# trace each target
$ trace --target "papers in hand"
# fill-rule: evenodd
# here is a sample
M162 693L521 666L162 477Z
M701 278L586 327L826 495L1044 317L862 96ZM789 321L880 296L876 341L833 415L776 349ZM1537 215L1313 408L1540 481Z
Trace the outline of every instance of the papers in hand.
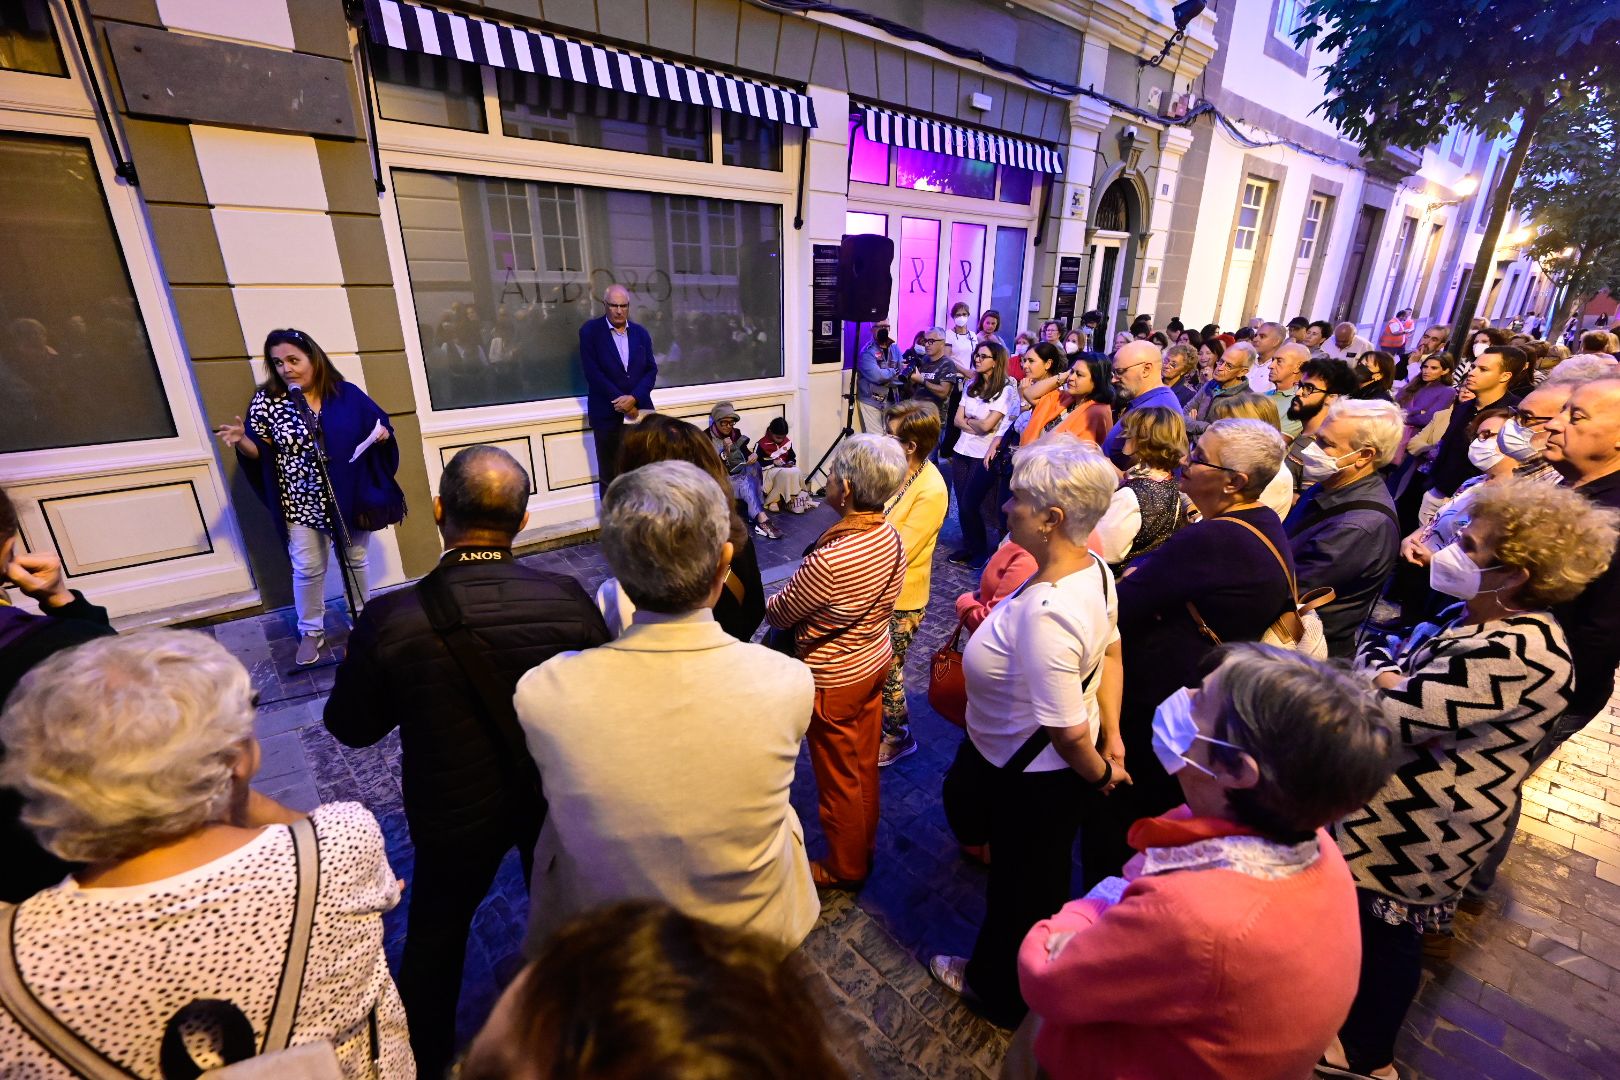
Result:
M374 428L367 438L360 442L349 459L349 463L354 463L365 450L378 441L386 436L387 432L380 420L374 423Z

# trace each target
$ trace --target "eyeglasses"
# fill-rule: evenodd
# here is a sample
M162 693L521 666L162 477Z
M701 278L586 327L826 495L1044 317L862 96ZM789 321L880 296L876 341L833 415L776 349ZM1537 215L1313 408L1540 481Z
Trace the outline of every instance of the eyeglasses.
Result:
M928 337L924 339L925 344L945 344L945 339L940 337Z
M1242 471L1223 466L1206 460L1199 450L1195 448L1190 453L1187 461L1187 465L1200 465L1240 475Z
M978 352L973 355L976 360L994 360L994 354L987 352Z
M1509 415L1523 427L1536 427L1544 424L1555 417L1549 416L1539 416L1523 409L1516 409Z
M1120 379L1133 368L1143 366L1152 366L1154 361L1143 361L1136 364L1130 364L1124 368L1112 367L1113 378L1116 380Z
M1296 396L1301 397L1319 395L1326 395L1327 391L1326 388L1317 386L1313 384L1301 382L1297 387Z

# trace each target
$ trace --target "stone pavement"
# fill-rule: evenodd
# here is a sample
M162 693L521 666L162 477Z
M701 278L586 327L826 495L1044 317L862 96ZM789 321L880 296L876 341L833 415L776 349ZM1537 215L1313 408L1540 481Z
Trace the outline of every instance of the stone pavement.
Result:
M1484 913L1459 916L1457 942L1449 962L1430 962L1398 1052L1402 1075L1415 1078L1542 1077L1572 1080L1620 1074L1620 710L1613 705L1530 780L1521 831ZM960 859L939 805L940 784L961 734L926 707L928 657L954 626L953 597L972 586L975 576L944 561L958 535L949 521L936 558L934 601L913 646L908 672L920 751L884 771L877 863L859 897L831 894L803 952L835 1044L854 1078L996 1077L1007 1037L932 982L925 966L935 952L967 953L983 906L984 871ZM336 744L319 722L333 668L294 670L292 613L279 612L207 628L249 665L262 698L258 731L265 751L258 788L301 809L336 799L360 800L380 818L395 871L409 882L413 857L400 801L397 736L359 751ZM527 897L515 857L509 859L474 925L459 1016L463 1039L477 1029L499 990L518 968ZM790 531L783 541L759 541L767 585L785 579L806 543L832 519L825 509L801 519L781 518ZM574 575L590 590L607 574L596 545L586 544L525 557L528 564ZM813 779L805 756L792 793L813 855L820 844ZM397 965L404 927L404 905L385 919L389 957ZM341 625L333 615L331 637L341 642Z

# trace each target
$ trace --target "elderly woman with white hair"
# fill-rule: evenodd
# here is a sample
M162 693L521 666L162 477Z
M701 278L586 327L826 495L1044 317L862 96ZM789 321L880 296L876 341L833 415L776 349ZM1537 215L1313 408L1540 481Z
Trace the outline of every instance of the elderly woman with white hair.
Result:
M1018 945L1032 926L1068 899L1074 839L1094 795L1131 782L1121 762L1117 726L1122 675L1115 584L1107 564L1087 549L1086 540L1109 506L1118 477L1108 459L1070 435L1059 434L1023 448L1016 453L1007 510L1011 539L1034 556L1037 571L1019 590L994 607L970 639L963 658L967 694L966 733L944 783L946 816L962 845L989 844L991 855L985 914L971 957L935 956L930 971L944 986L975 1001L994 1021L1015 1024L1026 1010L1018 988Z
M1301 590L1332 587L1336 598L1319 609L1330 656L1347 658L1354 654L1358 633L1394 571L1402 537L1394 502L1379 470L1391 463L1406 430L1401 409L1389 401L1345 399L1334 402L1314 437L1299 453L1305 489L1285 521Z
M854 888L866 880L874 853L879 810L879 753L882 719L882 692L893 657L889 623L907 574L903 541L883 512L906 478L909 464L899 441L886 435L858 434L840 444L830 464L825 502L842 516L818 538L788 582L767 604L766 618L773 627L792 632L793 652L808 665L815 679L815 704L808 734L811 763L817 780L819 814L827 845L826 857L811 866L817 886Z
M327 1043L345 1077L415 1077L404 1012L384 956L382 916L400 897L377 821L358 803L325 804L307 818L250 791L261 753L253 736L254 696L246 669L212 638L196 631L156 631L93 641L53 657L25 676L0 719L0 738L7 750L0 781L21 793L24 822L51 852L85 868L0 915L27 996L79 1041L79 1053L112 1061L120 1074L154 1078L173 1074L162 1063L166 1033L218 1025L225 1034L217 1052L187 1038L185 1045L216 1065L242 1055L230 1036L231 1019L252 1026L246 1054L266 1045L274 1016L295 1045ZM7 1009L0 1009L0 1058L19 1075L44 1078L80 1075ZM301 972L302 992L293 989L294 1015L277 1008L284 978ZM302 951L290 944L297 926L306 928Z
M1124 685L1119 726L1134 782L1106 802L1082 834L1084 873L1088 885L1118 872L1132 853L1127 837L1132 822L1171 810L1182 799L1178 783L1154 758L1151 723L1157 706L1177 690L1198 685L1203 659L1221 643L1259 641L1274 621L1292 606L1293 563L1280 519L1261 499L1282 464L1285 447L1277 428L1259 419L1233 418L1213 421L1194 447L1182 471L1181 486L1201 514L1201 520L1178 531L1120 578L1120 629L1124 650Z
M1360 985L1348 1018L1317 1071L1330 1076L1394 1078L1394 1044L1420 981L1424 932L1448 934L1460 896L1508 829L1517 810L1521 784L1538 762L1543 737L1565 709L1576 686L1571 644L1550 609L1579 595L1608 568L1616 541L1616 512L1591 503L1576 490L1515 478L1479 487L1457 540L1429 559L1431 586L1462 602L1406 636L1369 639L1356 655L1356 668L1379 691L1398 738L1394 774L1366 806L1341 820L1337 837L1358 889L1362 945Z

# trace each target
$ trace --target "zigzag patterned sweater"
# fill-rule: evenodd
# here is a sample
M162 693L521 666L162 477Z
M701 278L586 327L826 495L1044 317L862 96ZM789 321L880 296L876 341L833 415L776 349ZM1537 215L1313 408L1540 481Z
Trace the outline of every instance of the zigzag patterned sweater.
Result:
M1530 768L1529 756L1552 721L1565 709L1573 683L1573 664L1564 632L1548 613L1527 613L1482 624L1461 623L1462 612L1455 608L1449 623L1419 626L1405 642L1392 639L1365 642L1355 664L1371 678L1385 671L1401 676L1403 683L1381 693L1400 745L1395 774L1368 806L1344 819L1338 830L1339 844L1358 886L1411 904L1431 905L1455 898L1467 884L1475 867L1501 835Z

